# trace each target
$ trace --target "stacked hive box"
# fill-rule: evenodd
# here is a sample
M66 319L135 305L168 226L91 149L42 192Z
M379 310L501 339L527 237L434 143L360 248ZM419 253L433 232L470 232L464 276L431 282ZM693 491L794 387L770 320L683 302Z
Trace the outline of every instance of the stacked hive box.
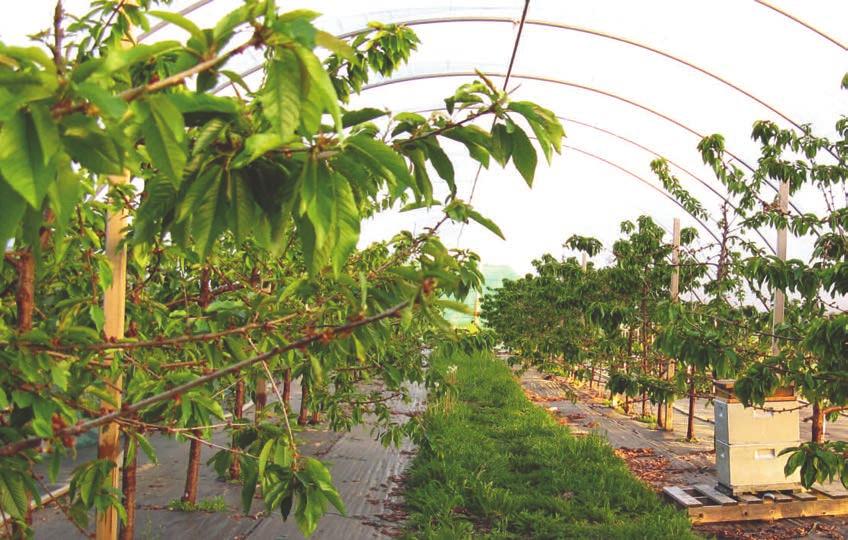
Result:
M733 380L715 381L715 433L716 465L720 486L733 494L800 488L800 478L798 470L787 478L784 474L784 468L789 455L778 455L785 448L799 445L800 439L798 402L791 388L782 389L767 399L763 408L745 407L733 394Z

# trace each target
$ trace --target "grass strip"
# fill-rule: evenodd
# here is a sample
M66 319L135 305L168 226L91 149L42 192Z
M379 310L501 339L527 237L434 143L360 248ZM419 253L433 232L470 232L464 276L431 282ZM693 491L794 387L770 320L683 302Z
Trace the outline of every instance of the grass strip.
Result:
M409 515L406 532L407 538L460 539L464 538L533 539L591 538L614 539L683 539L695 537L686 516L661 500L644 484L632 476L604 439L597 436L576 437L526 398L510 369L490 354L446 357L435 351L430 364L454 382L455 393L430 401L424 420L425 439L411 467L405 496Z

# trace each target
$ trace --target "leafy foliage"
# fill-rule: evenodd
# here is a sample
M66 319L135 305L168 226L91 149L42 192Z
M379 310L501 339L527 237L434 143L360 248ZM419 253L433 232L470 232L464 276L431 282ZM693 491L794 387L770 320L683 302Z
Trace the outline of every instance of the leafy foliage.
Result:
M260 394L259 381L287 370L309 390L304 407L324 413L332 427L345 430L373 413L384 442L419 432L419 424L392 421L386 396L365 390L364 382L380 381L389 395L405 395L405 381L428 382L422 347L459 339L441 314L482 286L476 254L449 249L438 239L438 227L447 220L475 221L502 237L497 225L457 197L455 171L445 148L458 142L481 164L512 162L529 183L537 165L536 153L520 123L534 132L547 159L561 149L562 127L551 112L530 102L513 102L481 76L447 99L448 111L427 116L348 107L349 98L376 73L389 77L414 52L419 40L408 27L375 23L351 40L340 40L313 25L318 14L307 10L284 12L271 0L248 0L208 29L179 15L153 9L153 0L130 3L103 1L68 24L58 10L53 31L40 34L41 47L0 46L0 241L8 247L0 273L0 356L4 365L0 379L0 467L4 472L0 502L5 513L21 521L27 497L36 497L29 464L46 458L56 464L75 447L75 437L110 420L128 436L128 454L155 452L143 434L162 431L181 440L206 441L235 401L233 386L248 382L248 393ZM232 424L234 447L211 460L221 474L237 460L246 504L260 485L266 507L294 517L307 535L330 506L344 510L324 464L299 454L285 403L275 402L260 411L255 425ZM114 276L105 249L107 216L126 215L127 283L126 338L106 337L107 315L100 303ZM71 518L84 523L90 509L121 508L121 496L106 479L118 463L94 461L80 465L72 480ZM404 205L439 207L445 217L419 235L400 230L389 242L360 246L361 221ZM184 30L184 40L127 45L135 28L148 29L151 16ZM250 47L261 50L263 81L251 89L227 66ZM123 380L122 408L109 418L100 412L114 402L108 381ZM432 195L443 183L451 195L439 202Z

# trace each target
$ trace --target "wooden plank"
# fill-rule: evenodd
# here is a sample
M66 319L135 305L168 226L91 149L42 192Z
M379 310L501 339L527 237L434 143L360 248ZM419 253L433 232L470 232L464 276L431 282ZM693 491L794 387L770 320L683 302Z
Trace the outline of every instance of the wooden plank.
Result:
M678 504L685 508L690 508L701 507L704 505L694 497L688 494L681 488L677 486L668 486L663 488L664 494Z
M843 486L839 485L832 484L828 485L818 484L812 486L813 490L834 499L841 499L848 498L848 491L845 490Z
M736 496L739 501L746 504L760 504L763 502L761 498L751 494L741 494Z
M693 488L719 505L734 505L738 504L738 501L718 491L711 486L704 484L697 484Z
M813 501L819 499L814 494L807 492L794 492L790 494L793 498L804 501Z
M781 503L796 500L792 498L792 497L779 492L768 492L763 495L763 500L769 499L775 502Z
M688 513L693 524L761 520L771 520L804 517L839 516L848 514L848 499L827 499L823 498L812 501L804 501L794 500L790 502L775 504L744 504L728 506L705 506L698 508L688 508Z

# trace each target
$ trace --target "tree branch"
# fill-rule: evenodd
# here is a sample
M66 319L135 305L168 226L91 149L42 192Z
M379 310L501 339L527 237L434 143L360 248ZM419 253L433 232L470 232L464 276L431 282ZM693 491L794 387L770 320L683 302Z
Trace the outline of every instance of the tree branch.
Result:
M237 372L290 350L303 348L317 341L326 339L327 334L341 334L355 329L393 316L409 305L409 301L405 301L380 313L338 326L329 331L304 337L287 345L276 347L260 355L246 359L163 392L122 407L121 409L73 426L55 431L53 437L58 438L78 435L117 420L128 417L145 408L160 402L171 399L199 386ZM0 457L9 457L27 449L38 448L46 438L40 437L29 437L0 447Z

